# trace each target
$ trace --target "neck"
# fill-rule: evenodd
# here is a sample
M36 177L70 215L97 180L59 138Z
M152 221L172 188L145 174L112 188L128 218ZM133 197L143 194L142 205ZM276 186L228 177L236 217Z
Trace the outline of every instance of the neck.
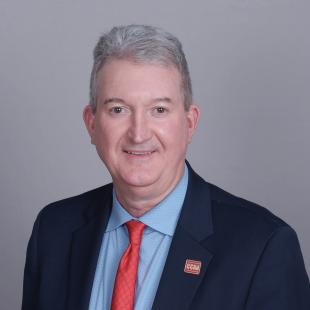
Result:
M141 217L144 214L149 211L164 199L176 186L182 177L184 171L169 184L155 189L154 185L146 187L139 187L121 186L114 184L115 192L118 200L122 206L128 213L137 218Z
M116 195L118 200L122 206L128 213L137 218L141 217L144 214L150 210L155 206L162 200L163 200L165 196L161 197L148 198L135 195L126 195L120 194L116 189Z

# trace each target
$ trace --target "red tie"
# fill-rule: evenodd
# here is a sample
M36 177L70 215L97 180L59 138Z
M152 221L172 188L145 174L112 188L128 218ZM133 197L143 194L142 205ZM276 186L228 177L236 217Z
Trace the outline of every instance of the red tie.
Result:
M114 285L114 288L112 297L111 310L133 310L134 306L135 288L138 265L139 257L139 252L143 231L146 225L141 222L132 220L126 223L129 234L129 245L123 255L119 264L117 273Z

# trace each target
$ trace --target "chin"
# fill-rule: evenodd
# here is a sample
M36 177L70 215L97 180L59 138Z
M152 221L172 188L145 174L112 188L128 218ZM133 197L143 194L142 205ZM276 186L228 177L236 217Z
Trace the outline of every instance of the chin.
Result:
M138 173L132 172L134 173L129 173L125 175L122 176L122 179L124 183L128 186L137 187L146 187L150 186L155 183L158 179L159 178L158 176L142 173Z

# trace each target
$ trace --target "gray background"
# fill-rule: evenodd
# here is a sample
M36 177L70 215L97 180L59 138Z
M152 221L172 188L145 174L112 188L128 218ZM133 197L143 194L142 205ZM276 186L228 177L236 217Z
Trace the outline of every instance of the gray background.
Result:
M181 38L189 62L194 88L195 100L202 108L202 118L188 156L193 167L206 179L237 195L266 206L294 227L298 234L308 272L310 267L309 193L310 189L309 172L310 145L309 104L310 74L309 61L310 49L309 22L310 0L268 0L150 1L69 1L0 0L0 112L1 180L0 265L1 271L0 290L1 309L20 309L22 278L26 246L36 214L47 203L85 191L108 182L110 178L91 145L82 121L81 112L87 102L92 49L99 35L115 24L146 23L161 26Z

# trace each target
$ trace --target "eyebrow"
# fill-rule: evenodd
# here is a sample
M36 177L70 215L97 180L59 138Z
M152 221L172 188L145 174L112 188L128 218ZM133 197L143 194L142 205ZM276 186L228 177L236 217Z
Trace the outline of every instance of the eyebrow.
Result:
M123 99L115 97L113 97L111 98L105 99L103 102L103 104L114 103L125 103L125 101Z
M156 98L152 100L153 102L158 103L156 102L161 102L172 103L172 99L168 97L158 97L160 98Z
M103 101L103 104L116 103L125 103L125 100L122 99L117 97L111 97L113 98L108 98ZM157 103L163 102L172 103L172 102L171 98L167 97L160 97L152 99L152 102Z

